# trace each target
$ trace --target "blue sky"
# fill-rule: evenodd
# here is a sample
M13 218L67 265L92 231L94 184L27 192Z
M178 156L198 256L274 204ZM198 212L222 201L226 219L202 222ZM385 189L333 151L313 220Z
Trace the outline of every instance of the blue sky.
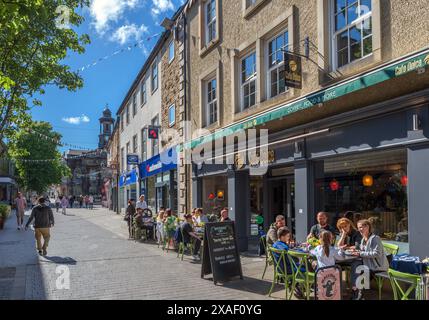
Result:
M80 72L84 80L84 87L76 92L70 92L52 87L46 88L46 94L40 97L43 107L35 107L31 109L32 119L47 121L53 125L55 130L62 134L64 142L87 148L96 148L98 143L99 125L98 119L107 102L114 115L124 97L158 38L146 39L156 34L162 32L163 28L159 26L164 17L171 17L185 0L92 0L90 8L84 9L82 13L86 21L76 30L79 34L86 33L91 37L91 44L86 47L86 52L82 55L72 54L64 61L74 70L78 70L108 55L110 57L91 67ZM127 47L141 41L142 45L129 51ZM124 47L126 50L116 55L111 55ZM67 147L60 150L65 151Z

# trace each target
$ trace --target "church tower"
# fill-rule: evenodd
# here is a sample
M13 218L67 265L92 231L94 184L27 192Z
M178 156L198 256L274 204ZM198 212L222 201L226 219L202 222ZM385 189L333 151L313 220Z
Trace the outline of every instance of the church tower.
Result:
M114 120L112 117L112 114L110 110L107 105L106 106L103 112L103 116L99 119L100 124L99 145L98 144L99 149L103 149L106 146L109 139L112 133L113 128Z

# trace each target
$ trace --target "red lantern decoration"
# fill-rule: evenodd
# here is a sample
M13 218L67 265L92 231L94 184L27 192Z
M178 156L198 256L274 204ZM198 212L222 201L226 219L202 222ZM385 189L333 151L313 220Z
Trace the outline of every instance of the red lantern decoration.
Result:
M210 193L208 197L210 199L208 200L213 200L215 198L215 194L214 193Z
M331 181L330 184L330 189L333 191L338 191L340 187L340 183L336 180L335 179Z
M408 177L405 175L401 177L401 182L402 186L407 186L408 184Z

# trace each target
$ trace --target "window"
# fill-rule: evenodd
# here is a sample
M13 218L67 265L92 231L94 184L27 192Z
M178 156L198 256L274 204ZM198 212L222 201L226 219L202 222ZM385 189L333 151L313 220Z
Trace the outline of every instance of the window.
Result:
M258 0L246 0L246 8L248 8L254 5L257 1Z
M141 149L142 153L141 155L142 161L146 161L147 159L147 128L143 128L141 131L142 141L142 147Z
M140 95L141 95L140 100L141 100L141 104L142 106L146 104L147 100L147 96L146 83L144 79L141 84Z
M333 0L334 9L333 10L333 23L334 29L333 33L334 67L338 68L369 55L373 52L372 43L372 9L371 0Z
M125 164L125 159L124 148L121 148L121 167L122 171L124 171L126 167Z
M138 150L138 138L136 134L134 137L133 135L133 154L137 154Z
M176 111L175 106L174 104L170 106L168 112L168 117L169 125L170 127L174 125L176 121Z
M269 89L270 97L274 97L281 93L286 92L286 87L284 77L284 73L285 69L284 64L284 52L288 47L288 32L286 31L273 38L268 44L268 69Z
M208 0L205 7L205 13L206 21L205 25L206 37L206 44L210 43L212 41L216 38L217 34L216 29L216 0Z
M121 131L125 130L124 129L124 117L123 113L120 117Z
M154 92L158 87L158 67L156 62L155 62L152 67L151 80L152 92Z
M126 124L128 125L130 121L129 108L129 103L126 107Z
M137 96L135 92L133 95L132 109L133 111L133 116L134 118L137 112Z
M169 60L170 64L174 59L175 55L175 49L174 40L172 40L169 45Z
M207 102L206 107L206 124L209 125L213 124L213 123L217 122L217 82L216 78L207 82L206 91Z
M127 158L128 154L130 154L130 143L129 141L126 145L126 158ZM129 169L128 163L126 162L128 162L127 159L126 160L125 158L125 162L127 170Z
M151 139L152 143L152 157L159 153L159 140L157 139ZM159 126L159 119L157 115L156 117L152 119L152 125L155 126ZM159 133L160 135L160 132Z
M241 101L242 110L246 109L256 104L256 82L257 78L256 65L256 53L254 52L242 59L241 64L241 91L242 103Z

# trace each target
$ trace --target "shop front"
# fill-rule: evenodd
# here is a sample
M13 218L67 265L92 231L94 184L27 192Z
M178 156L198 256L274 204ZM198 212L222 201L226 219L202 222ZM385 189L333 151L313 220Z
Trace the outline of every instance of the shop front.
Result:
M128 200L132 199L137 200L138 194L138 172L135 168L128 173L120 177L119 185L120 189L121 198L121 204L122 208L127 208L127 206Z
M154 212L158 212L161 207L170 208L174 211L177 211L177 154L175 148L171 148L149 159L139 165L140 171L140 193L144 194L149 208Z

